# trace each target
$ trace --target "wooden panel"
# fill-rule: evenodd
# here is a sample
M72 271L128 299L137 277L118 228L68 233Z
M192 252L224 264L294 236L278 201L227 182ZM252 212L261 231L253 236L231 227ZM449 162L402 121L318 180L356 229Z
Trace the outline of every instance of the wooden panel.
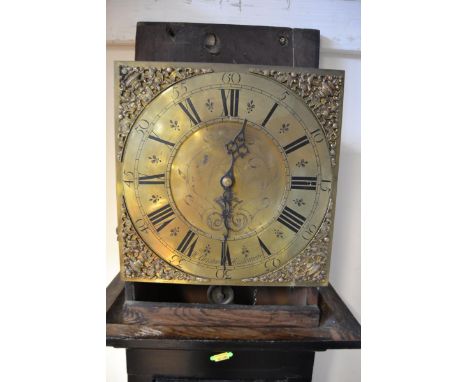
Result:
M152 375L140 375L128 374L128 378L127 381L130 382L155 382L158 381L154 379Z
M108 312L111 307L117 299L122 292L124 288L124 281L120 279L120 274L117 274L111 282L106 289L106 313Z
M125 323L123 319L124 313L120 314L123 304L123 300L117 299L107 316L113 319L108 321L106 327L108 345L118 347L138 347L157 348L213 346L211 340L224 341L217 344L229 343L229 341L236 341L239 347L238 341L256 341L258 346L265 346L265 341L279 341L280 345L284 341L300 342L298 346L305 346L318 350L348 348L360 348L360 325L336 293L332 286L319 288L319 306L321 313L321 319L318 327L300 327L262 326L254 327L249 323L244 326L221 326L224 324L201 326L192 324L197 321L191 320L189 326L177 326L167 322L168 317L162 319L165 325L155 325L147 321L144 315L138 316L141 312L141 308L135 310L135 323ZM183 322L185 318L175 317L172 322ZM245 316L239 319L238 325L243 325ZM116 314L112 314L115 309ZM227 319L225 314L223 319Z
M114 339L170 339L212 340L235 341L239 340L246 341L257 341L304 340L311 339L328 341L332 339L328 330L323 330L314 331L312 329L292 327L248 327L212 326L208 327L200 326L163 326L132 324L108 323L106 326L106 334L108 338L110 346L120 347L115 345ZM134 347L132 346L120 346L123 347Z
M293 305L298 307L300 306L313 305L317 305L318 301L318 289L314 287L297 287L293 288L289 287L257 287L257 305Z
M314 353L310 352L298 351L283 352L265 351L260 352L253 350L241 352L234 352L233 357L226 361L215 363L210 361L208 357L217 353L207 350L199 351L146 349L127 349L127 370L129 374L155 375L169 377L190 378L197 381L205 379L220 380L227 378L231 380L241 379L250 380L261 378L265 380L295 380L286 378L307 377L306 381L310 381L314 359Z
M219 24L266 25L270 26L295 28L318 29L321 33L321 44L323 51L360 52L361 37L360 6L360 0L210 0L136 0L132 1L124 0L108 0L107 5L107 43L133 44L135 40L135 27L138 21L203 23L208 22Z
M206 382L310 382L310 378L293 377L289 378L267 378L269 379L261 378L244 378L240 379L236 378L234 379L214 378L216 379L208 378L199 379L185 378L158 377L154 379L148 379L144 382L197 382L201 381ZM129 382L139 382L144 380L132 380L128 379Z
M172 23L148 23L139 22L137 28L136 48L135 59L141 61L173 61L231 63L264 65L301 66L318 67L319 60L320 34L319 30L313 30L251 26L207 24Z
M188 339L146 338L142 339L128 337L124 338L114 338L108 337L106 344L117 348L167 349L180 349L185 350L189 349L196 350L207 350L219 352L224 352L227 348L238 351L250 350L254 349L258 351L271 350L285 352L294 350L303 351L324 351L328 349L360 349L360 342L353 343L349 341L341 342L337 342L330 343L318 338L287 339L281 340L257 340L253 341L235 340L209 339L202 340L198 339Z
M319 305L321 313L320 327L329 331L331 340L339 342L349 341L358 343L360 349L361 328L360 324L354 317L350 311L331 285L324 287L319 288Z
M131 301L126 301L123 308L122 323L156 326L191 326L212 327L216 326L244 328L264 328L268 327L285 328L295 327L308 329L318 325L319 319L319 309L316 305L306 306L264 305L256 306L189 304L177 304Z

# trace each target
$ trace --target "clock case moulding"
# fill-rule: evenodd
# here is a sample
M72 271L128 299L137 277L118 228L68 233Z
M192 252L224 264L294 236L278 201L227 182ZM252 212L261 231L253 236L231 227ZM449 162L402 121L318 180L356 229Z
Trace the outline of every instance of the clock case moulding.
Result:
M212 285L265 286L328 286L334 222L334 209L337 185L344 86L344 71L291 67L282 67L229 64L165 62L115 62L115 122L118 218L118 232L120 251L121 275L124 281ZM141 111L160 93L178 81L212 72L247 72L266 77L279 83L304 101L311 110L319 123L326 138L332 165L333 178L327 213L314 237L304 250L274 271L246 279L210 279L198 277L184 272L171 265L158 256L146 245L133 226L122 197L121 180L121 158L127 136Z

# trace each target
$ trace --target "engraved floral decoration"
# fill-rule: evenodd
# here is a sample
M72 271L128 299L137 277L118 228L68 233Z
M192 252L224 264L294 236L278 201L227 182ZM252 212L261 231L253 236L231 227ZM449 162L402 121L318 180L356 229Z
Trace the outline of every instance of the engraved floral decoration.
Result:
M277 238L283 239L284 238L284 234L282 230L276 229L274 229L274 234L275 234Z
M202 254L205 256L209 255L211 252L211 248L210 244L207 244L204 249Z
M293 200L294 204L295 204L300 207L306 204L303 199L304 198L297 198Z
M161 159L156 156L157 155L153 155L149 157L148 158L152 164L156 164L161 163Z
M332 211L333 203L330 198L329 204L325 218L318 231L314 237L302 252L276 270L257 277L242 279L243 282L262 282L269 283L273 282L288 283L299 283L312 282L321 285L327 285L328 281L328 275L329 259L328 255L331 243L331 229L333 216Z
M125 277L129 279L149 279L172 280L180 280L196 282L206 282L207 279L200 277L196 277L181 271L176 268L171 266L148 248L138 234L135 229L132 222L129 217L123 198L122 197L120 228L119 233L122 245L123 265ZM147 229L146 225L144 228Z
M279 128L279 133L282 134L283 134L290 130L289 129L290 124L288 123L283 123L280 129Z
M210 244L206 244L202 251L195 250L193 256L195 258L196 258L201 261L205 260L205 259L211 252L211 248Z
M211 99L207 99L206 103L205 104L207 108L210 112L213 112L214 108L214 104L212 100Z
M180 127L177 120L170 120L170 127L174 130L180 131Z
M137 117L147 104L153 100L158 94L169 86L178 81L204 73L212 72L212 69L204 68L177 68L169 66L167 67L150 67L135 65L120 64L118 68L119 74L119 95L117 137L117 146L116 155L118 160L121 161L123 149L127 137Z
M149 201L153 203L157 203L160 199L161 201L161 196L152 194L149 200Z
M254 100L250 100L247 104L247 112L250 113L254 110L255 106L255 105L253 101Z
M306 163L307 165L308 163L309 162L303 159L300 160L300 161L296 163L296 167L305 167Z
M244 257L248 257L248 256L250 252L248 248L244 245L243 247L242 245L242 254Z
M174 227L176 228L172 228L170 231L170 236L177 236L180 231L180 228L178 227Z
M300 96L305 101L316 117L322 128L328 143L332 166L336 166L336 151L339 140L341 115L340 111L343 97L344 83L344 79L342 75L332 74L329 75L310 72L284 72L276 70L249 69L253 73L272 78L286 86Z

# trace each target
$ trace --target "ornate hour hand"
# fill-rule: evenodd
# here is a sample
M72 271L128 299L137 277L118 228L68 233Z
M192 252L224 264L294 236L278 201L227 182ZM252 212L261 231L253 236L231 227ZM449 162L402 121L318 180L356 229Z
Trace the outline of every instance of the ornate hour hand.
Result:
M231 164L229 170L220 178L220 183L224 190L222 197L217 199L217 201L222 207L222 216L225 228L225 231L222 246L221 265L226 269L226 262L231 266L231 262L227 245L227 241L230 229L230 222L232 211L232 206L233 196L232 187L235 181L233 170L235 161L240 157L242 158L250 152L245 142L245 129L247 122L245 118L242 128L233 140L226 144L227 153L231 155Z
M238 157L243 157L249 153L248 147L245 142L245 129L247 122L245 118L242 128L233 140L227 143L226 147L228 154L232 155L233 161L232 160L231 170L234 163Z
M231 155L231 164L229 170L221 177L220 182L221 185L224 189L225 193L230 190L234 183L234 177L233 170L235 161L240 157L242 158L249 153L248 147L245 142L245 129L247 122L245 118L242 128L239 132L234 139L227 143L226 146L227 153ZM230 201L232 201L232 191L231 193ZM223 193L223 200L225 199ZM229 229L228 227L225 228Z

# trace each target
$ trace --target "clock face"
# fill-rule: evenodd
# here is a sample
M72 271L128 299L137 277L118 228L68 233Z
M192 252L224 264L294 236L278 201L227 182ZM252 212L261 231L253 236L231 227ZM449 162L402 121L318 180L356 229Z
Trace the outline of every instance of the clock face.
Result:
M251 278L276 270L303 251L316 234L325 218L334 181L328 145L320 124L302 100L281 84L253 73L215 72L199 75L179 82L163 91L142 110L129 132L123 151L120 171L122 194L126 209L136 231L147 246L163 260L182 271L197 277L215 280L229 280Z

